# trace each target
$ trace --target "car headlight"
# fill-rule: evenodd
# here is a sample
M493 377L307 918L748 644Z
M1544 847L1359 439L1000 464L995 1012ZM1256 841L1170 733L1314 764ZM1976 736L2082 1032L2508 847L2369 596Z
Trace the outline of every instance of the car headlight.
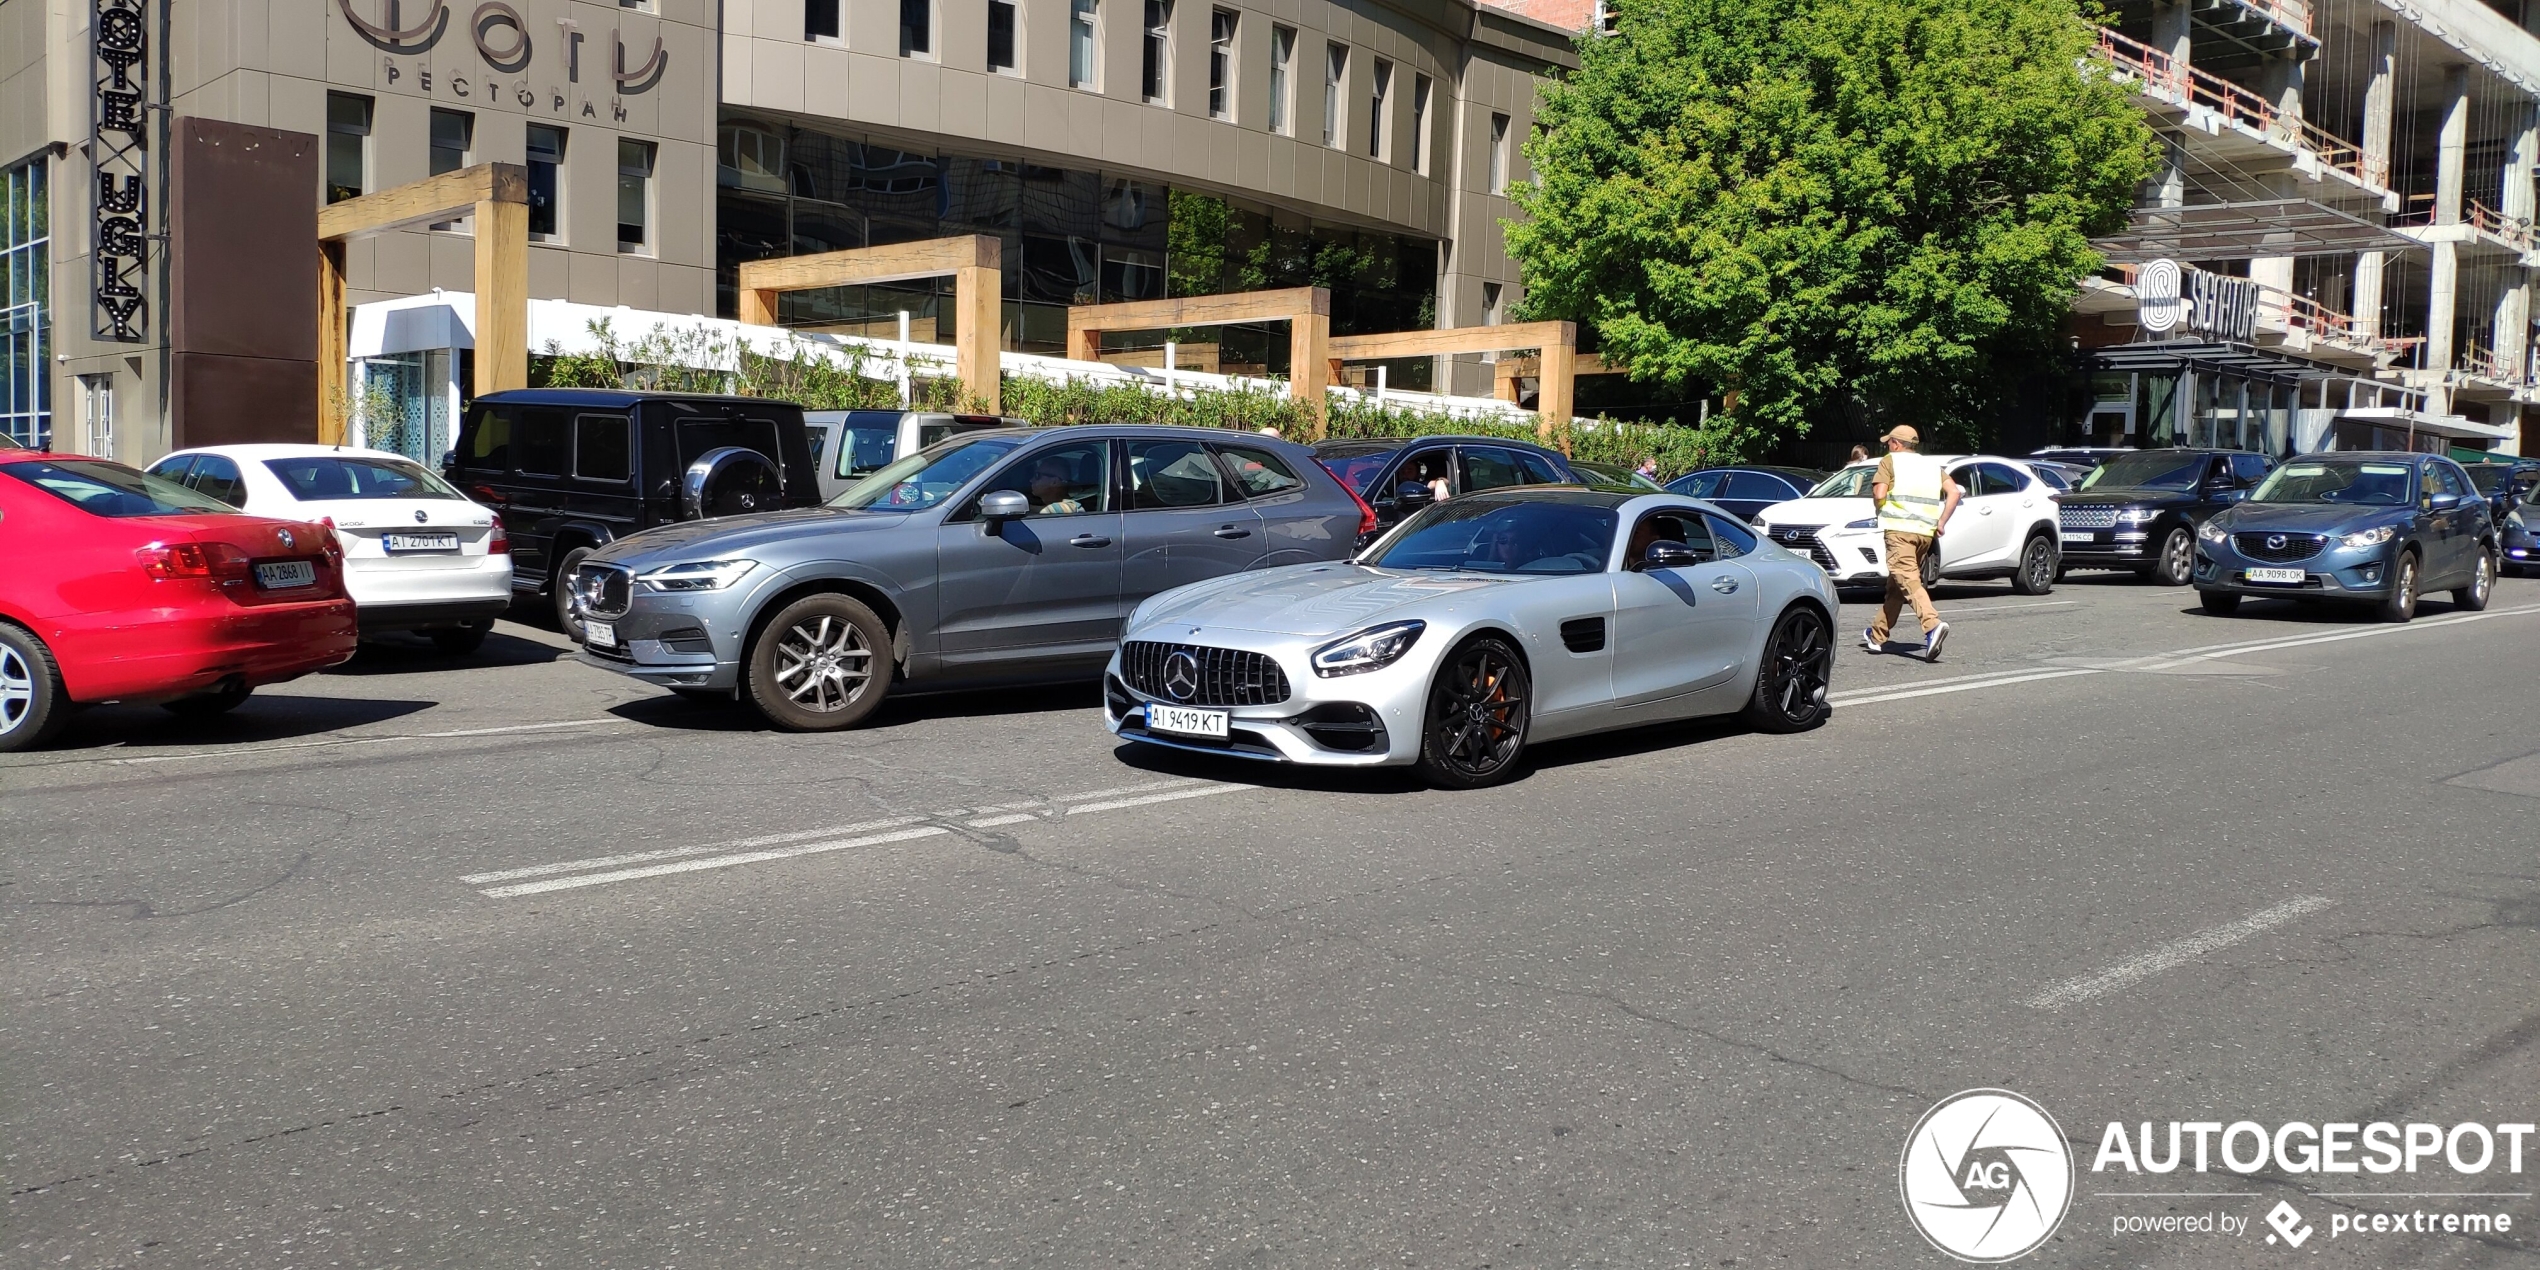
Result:
M2198 527L2197 535L2200 540L2209 543L2220 543L2228 536L2223 527L2215 521L2209 520Z
M1310 659L1316 674L1323 677L1334 677L1372 671L1391 664L1407 653L1425 629L1425 621L1412 620L1370 628L1315 649Z
M699 592L726 590L757 566L749 559L725 559L674 564L643 573L637 577L648 589L658 592Z
M2340 546L2347 548L2365 548L2379 545L2390 541L2395 535L2395 527L2384 525L2346 535L2340 539Z
M2161 513L2158 509L2140 508L2126 508L2118 511L2116 515L2117 523L2129 525L2142 525L2157 519Z
M1844 528L1848 530L1876 529L1878 523L1876 518L1866 518L1846 523Z

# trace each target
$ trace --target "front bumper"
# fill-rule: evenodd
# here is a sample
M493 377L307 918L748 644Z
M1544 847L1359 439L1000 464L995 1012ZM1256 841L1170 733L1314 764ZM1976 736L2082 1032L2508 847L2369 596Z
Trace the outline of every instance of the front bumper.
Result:
M2386 545L2350 549L2334 545L2306 559L2281 562L2253 559L2238 553L2227 536L2221 543L2198 539L2191 584L2200 591L2260 596L2330 600L2379 601L2389 594L2391 547ZM2251 568L2300 568L2305 576L2299 583L2249 582L2245 573Z
M1229 716L1229 737L1224 740L1158 732L1145 725L1147 706L1181 704L1131 688L1124 678L1121 657L1116 649L1103 677L1105 729L1124 740L1201 753L1327 767L1361 768L1408 764L1417 758L1434 647L1417 646L1400 661L1376 671L1333 678L1318 677L1282 636L1248 641L1244 633L1213 630L1206 635L1211 646L1263 653L1275 657L1291 688L1288 698L1275 704L1221 707Z
M2060 530L2060 564L2066 568L2137 569L2147 567L2157 560L2158 544L2152 542L2150 530L2138 527L2119 527L2090 530Z
M612 629L616 642L602 647L585 643L577 654L581 663L622 674L662 688L732 690L741 682L748 597L728 592L687 595L661 595L637 589L630 597L628 610L614 618L585 614L585 622L602 621Z
M1794 536L1787 528L1777 528L1764 532L1769 540L1791 552L1809 558L1840 587L1884 586L1886 575L1884 534L1876 529L1851 529L1840 526L1829 526L1810 531L1803 529Z

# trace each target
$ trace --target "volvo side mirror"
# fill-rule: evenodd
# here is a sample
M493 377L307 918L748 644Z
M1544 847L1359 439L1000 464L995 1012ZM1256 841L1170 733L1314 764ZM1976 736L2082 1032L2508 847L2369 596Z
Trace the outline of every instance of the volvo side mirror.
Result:
M1024 494L1014 491L994 491L983 496L978 504L979 515L993 529L1005 521L1023 518L1030 513L1030 503Z

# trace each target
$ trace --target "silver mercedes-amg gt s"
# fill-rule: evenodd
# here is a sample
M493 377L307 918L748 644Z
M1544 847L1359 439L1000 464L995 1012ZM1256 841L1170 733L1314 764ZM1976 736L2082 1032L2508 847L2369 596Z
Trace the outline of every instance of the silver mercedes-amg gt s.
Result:
M1456 498L1420 511L1348 562L1307 564L1211 579L1152 596L1133 613L1105 678L1106 725L1123 739L1187 749L1326 766L1416 765L1436 785L1470 789L1508 779L1528 743L1662 721L1742 711L1764 731L1805 731L1826 719L1836 590L1816 564L1759 539L1732 515L1692 498L1522 486Z

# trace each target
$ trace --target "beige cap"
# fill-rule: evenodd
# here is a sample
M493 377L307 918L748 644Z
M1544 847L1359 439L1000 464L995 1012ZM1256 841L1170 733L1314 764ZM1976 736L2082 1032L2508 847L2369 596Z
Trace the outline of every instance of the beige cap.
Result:
M1891 441L1898 441L1910 446L1919 444L1919 434L1915 428L1907 425L1899 425L1891 429L1880 438L1882 442Z

